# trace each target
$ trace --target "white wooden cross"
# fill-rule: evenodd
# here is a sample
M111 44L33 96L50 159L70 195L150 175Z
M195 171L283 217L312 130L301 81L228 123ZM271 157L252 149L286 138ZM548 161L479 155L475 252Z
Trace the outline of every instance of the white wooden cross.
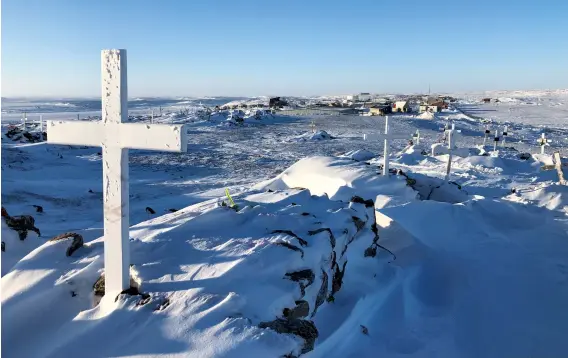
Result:
M27 113L25 112L24 111L22 119L23 125L23 130L25 131L27 128Z
M416 140L416 143L414 144L419 145L420 143L420 133L418 129L417 129L415 133L412 137Z
M485 126L484 137L483 145L485 148L487 140L487 139L490 133L489 125L487 125Z
M455 134L456 132L454 123L452 123L451 129L446 130L447 137L448 141L448 155L449 153L448 159L445 178L446 182L449 182L451 169L452 158L453 148L455 144L454 142L455 140Z
M389 172L389 141L393 139L407 139L409 135L403 135L399 134L397 135L389 133L388 120L388 115L385 118L385 127L384 134L380 135L374 135L364 134L364 140L368 140L379 139L384 138L384 155L383 172L383 176L387 176Z
M494 141L494 151L496 151L497 147L497 143L498 143L500 139L498 131L498 129L495 130Z
M187 151L187 134L183 125L150 125L142 123L123 123L128 120L127 93L127 65L126 50L102 50L102 121L47 121L48 143L57 144L97 146L102 147L104 214L104 239L105 293L115 295L130 287L129 216L129 171L128 148L137 149L182 152Z
M502 141L502 145L504 148L506 141L506 139L508 135L508 125L507 127L505 124L504 129L502 133L503 140Z
M545 133L542 133L541 136L541 138L539 138L538 142L540 146L541 150L541 154L545 154L545 146L550 146L549 142L551 142L545 137Z

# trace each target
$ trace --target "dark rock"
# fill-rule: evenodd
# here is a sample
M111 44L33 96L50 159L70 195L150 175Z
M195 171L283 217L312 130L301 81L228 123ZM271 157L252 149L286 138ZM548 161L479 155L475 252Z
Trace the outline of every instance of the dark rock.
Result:
M170 304L171 303L169 298L164 298L156 307L154 310L155 311L161 311L168 307Z
M2 241L1 244L1 251L4 252L6 251L5 244L6 243Z
M350 202L355 203L359 203L365 205L365 207L374 207L374 201L371 199L365 200L362 198L358 196L353 196L350 200Z
M352 216L353 223L354 223L357 229L357 232L363 229L365 225L366 222L355 216Z
M312 321L299 319L293 319L289 320L287 319L277 318L276 320L268 322L261 322L259 325L260 328L266 328L271 329L279 333L288 334L293 334L304 339L305 342L301 352L303 354L313 350L315 341L319 335L319 333L315 325Z
M377 247L374 245L373 245L364 250L364 257L376 257L377 251Z
M148 207L146 207L145 211L149 214L154 214L156 213L152 208Z
M49 240L50 242L65 240L71 238L73 239L71 245L67 248L66 252L66 256L70 256L77 250L82 247L84 243L82 235L75 233L71 232L67 232L59 235Z
M177 212L179 210L177 209L171 208L167 210L172 213L174 212Z
M531 158L531 154L529 153L522 153L518 155L519 159L523 160L527 160Z
M327 296L328 288L328 276L324 269L321 270L322 274L322 284L320 287L320 289L316 298L315 306L313 311L311 317L314 317L317 312L317 310L325 301Z
M346 260L343 264L343 266L341 270L336 262L335 266L335 270L333 274L332 282L332 286L331 297L341 289L345 272L346 266L348 261Z
M16 216L13 217L8 214L6 209L3 206L1 209L1 216L4 217L6 223L8 227L14 230L18 233L20 240L25 240L27 237L28 231L32 231L36 232L40 237L41 235L40 231L35 225L35 220L32 216L28 215Z
M296 251L301 253L301 257L304 258L304 251L300 248L286 242L277 242L276 245L285 247L291 250Z
M301 292L301 296L304 297L305 293L305 289L313 283L315 279L315 276L312 270L308 269L297 271L296 272L286 273L285 276L289 279L297 283L298 281Z
M304 240L291 231L289 230L276 230L272 231L272 234L276 234L278 233L285 234L291 236L299 240L300 245L304 247L307 246L307 241Z
M295 301L296 305L293 309L285 308L283 311L283 316L288 319L297 319L307 317L309 314L309 304L307 301L303 300Z
M329 233L330 237L330 242L332 249L335 248L336 242L336 240L330 228L320 228L315 230L309 231L308 232L309 235L312 236L325 231Z

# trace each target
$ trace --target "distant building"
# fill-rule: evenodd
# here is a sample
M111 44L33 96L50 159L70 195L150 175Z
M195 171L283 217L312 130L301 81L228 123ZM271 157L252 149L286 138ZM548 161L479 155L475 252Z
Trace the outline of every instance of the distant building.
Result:
M288 105L288 103L284 100L283 100L279 97L274 97L269 99L269 107L272 108L283 108L283 107Z
M374 104L370 104L365 106L369 110L368 114L374 116L378 115L382 116L387 114L392 113L392 109L391 105L387 104L386 105Z
M397 101L392 104L392 112L408 112L410 111L410 107L408 103L408 101Z
M369 93L359 93L358 95L354 96L356 101L363 102L367 102L371 100L372 98L371 94Z

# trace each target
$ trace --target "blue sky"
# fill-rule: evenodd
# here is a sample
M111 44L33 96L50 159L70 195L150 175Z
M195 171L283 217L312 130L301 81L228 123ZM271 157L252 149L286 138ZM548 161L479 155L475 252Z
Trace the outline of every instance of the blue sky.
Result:
M564 0L548 1L498 0L454 1L332 1L288 0L284 1L192 0L2 0L2 96L37 96L60 97L100 96L100 50L106 48L124 48L128 50L129 96L228 96L337 94L360 92L426 92L430 83L433 92L472 91L496 89L568 88L568 2Z

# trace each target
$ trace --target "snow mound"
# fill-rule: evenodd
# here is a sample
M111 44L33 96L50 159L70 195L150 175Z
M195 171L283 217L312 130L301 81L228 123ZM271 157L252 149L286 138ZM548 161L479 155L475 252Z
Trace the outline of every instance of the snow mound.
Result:
M424 112L419 115L416 116L416 118L422 119L426 119L431 120L435 118L435 114L431 112Z
M363 162L372 159L377 156L375 154L369 151L365 150L353 150L355 151L350 151L340 156L342 158L348 158L357 161Z
M363 273L370 274L393 257L376 246L374 205L361 199L343 203L312 195L306 190L287 190L276 193L256 193L235 199L242 209L238 211L212 203L194 205L174 214L131 228L131 274L144 296L105 297L93 308L93 284L100 275L103 262L102 238L90 242L67 258L61 244L49 242L31 253L2 279L2 324L11 328L2 335L2 353L7 356L32 357L158 355L165 352L194 357L241 357L245 356L276 357L291 353L296 355L313 349L320 328L311 321L333 307L333 302L350 302L350 297L359 297L375 289L375 284L359 285ZM343 296L342 284L353 281L356 290ZM30 325L26 317L43 317L37 324ZM349 305L341 315L349 314ZM339 329L340 319L333 324Z
M554 184L531 191L521 192L522 197L535 203L537 206L546 208L550 210L558 210L568 215L568 186L556 184Z
M408 202L416 199L416 194L407 184L404 177L398 176L385 177L378 175L376 169L348 159L331 157L308 157L297 162L274 179L258 184L254 189L265 190L285 190L291 188L304 188L316 195L327 195L330 199L348 201L355 195L376 200L377 194L392 196L394 201L392 205Z
M292 141L322 141L334 139L330 134L323 130L320 130L314 133L310 132L309 132L293 138Z

